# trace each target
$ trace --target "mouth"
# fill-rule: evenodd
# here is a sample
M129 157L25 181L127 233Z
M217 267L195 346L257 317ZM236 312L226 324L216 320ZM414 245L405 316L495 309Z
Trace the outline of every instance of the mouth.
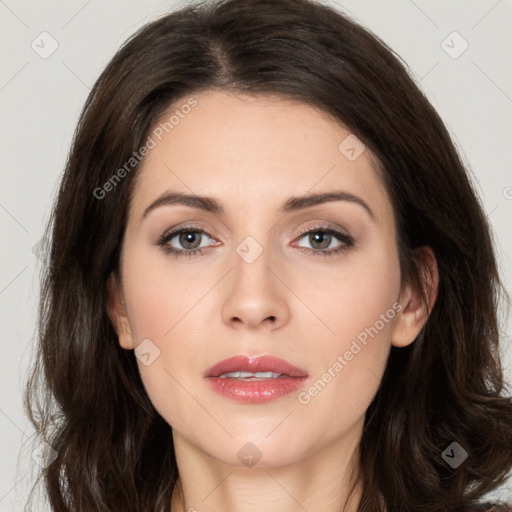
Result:
M271 371L265 372L257 372L235 371L233 372L229 372L218 376L218 378L228 378L246 381L264 381L270 379L283 378L290 377L284 374L272 372Z
M214 391L229 399L245 403L262 403L279 398L293 392L303 385L308 377L307 372L281 359L267 355L256 357L239 355L223 360L217 363L205 372L204 377Z

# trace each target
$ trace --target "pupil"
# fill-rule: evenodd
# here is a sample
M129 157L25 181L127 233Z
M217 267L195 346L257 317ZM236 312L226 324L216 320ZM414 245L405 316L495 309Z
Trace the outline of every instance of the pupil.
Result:
M328 240L329 235L325 233L318 232L312 235L314 240L313 244L314 243L318 243L322 244L322 238L324 243L321 248L325 248L328 247L329 243L325 244L325 241ZM319 240L318 241L318 236L321 239Z
M188 239L191 237L193 238L196 237L199 239L199 237L197 237L197 232L188 232L186 233L182 233L182 238L180 241L184 247L187 247L186 243L187 244L189 243L193 244L194 242ZM197 247L188 247L192 249Z

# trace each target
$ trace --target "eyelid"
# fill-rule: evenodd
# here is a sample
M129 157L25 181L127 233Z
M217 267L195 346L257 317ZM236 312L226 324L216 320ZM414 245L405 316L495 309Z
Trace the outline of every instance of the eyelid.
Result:
M171 234L176 235L183 230L197 230L212 239L215 239L205 228L199 225L186 223L185 225L181 225L168 229L162 235L157 235L155 243L157 243ZM351 237L347 230L339 226L328 221L322 221L323 223L316 221L313 225L308 225L300 229L297 237L298 237L314 229L323 229L330 228L336 231L339 231L347 237Z
M214 239L205 229L204 227L198 225L192 224L187 224L183 225L179 225L175 227L167 229L161 234L157 234L153 243L157 244L171 235L175 236L182 231L189 230L196 230L208 236L209 238Z
M300 230L299 236L312 230L317 229L321 230L324 229L332 229L340 232L346 236L351 237L347 230L339 226L328 221L321 221L324 223L320 223L317 221L312 225L308 225Z

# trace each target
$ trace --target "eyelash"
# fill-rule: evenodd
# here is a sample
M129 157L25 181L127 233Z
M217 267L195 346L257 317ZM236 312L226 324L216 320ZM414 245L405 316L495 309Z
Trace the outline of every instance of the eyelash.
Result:
M323 256L334 256L340 254L354 246L354 239L350 236L328 226L320 225L314 225L302 230L299 236L299 239L303 238L305 235L313 233L320 233L333 236L344 244L336 249L324 250L318 250L302 247L301 250L307 254ZM196 226L190 225L169 233L165 233L157 240L157 245L161 246L165 253L169 255L173 254L176 258L185 256L192 257L197 254L203 254L203 248L187 250L177 250L168 244L176 236L188 232L198 233L206 235L211 238L206 231Z

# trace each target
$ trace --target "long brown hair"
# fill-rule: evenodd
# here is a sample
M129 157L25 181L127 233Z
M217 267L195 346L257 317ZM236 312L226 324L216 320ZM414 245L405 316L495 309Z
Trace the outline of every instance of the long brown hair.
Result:
M178 474L170 427L154 409L140 378L134 354L121 348L107 313L106 281L117 268L137 165L105 193L97 193L146 141L151 128L172 102L212 88L255 94L281 95L320 108L348 127L373 152L384 177L396 218L402 279L421 288L421 271L414 256L414 248L427 245L434 249L439 271L439 293L424 330L406 349L393 347L379 390L367 411L358 456L363 492L359 512L408 511L448 512L461 510L504 482L512 463L512 398L507 396L499 356L498 299L502 296L488 220L443 122L395 55L381 40L336 10L311 0L227 0L191 4L143 27L121 47L96 82L83 108L48 228L48 261L42 277L37 355L25 392L26 409L35 428L57 452L57 459L41 474L52 509L57 512L124 511L168 512ZM469 454L456 470L446 463L441 453L455 441Z

